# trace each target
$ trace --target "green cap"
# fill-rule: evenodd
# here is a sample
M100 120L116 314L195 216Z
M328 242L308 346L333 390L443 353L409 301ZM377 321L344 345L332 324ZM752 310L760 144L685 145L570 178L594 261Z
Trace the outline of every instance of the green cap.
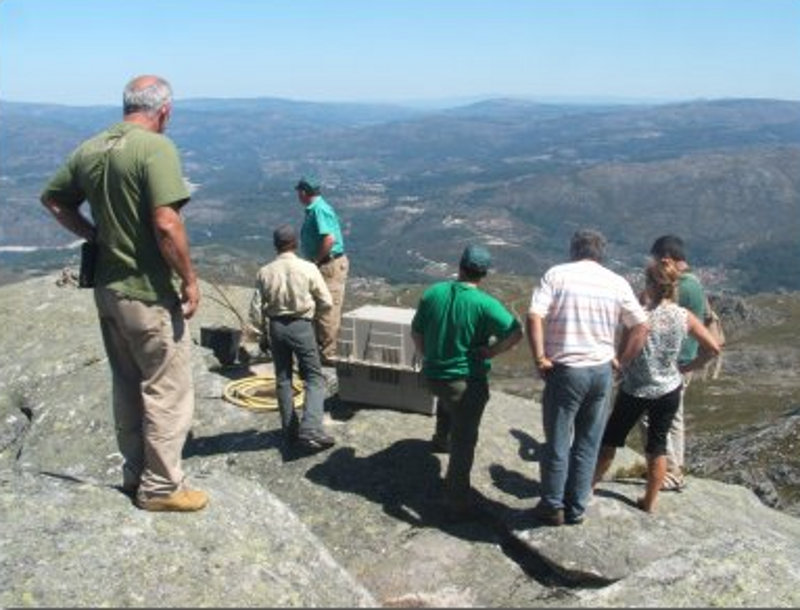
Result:
M485 247L477 245L470 245L465 248L460 261L460 266L480 273L486 273L491 264L491 256L489 252Z
M306 175L301 177L295 187L295 190L301 190L307 193L315 194L320 192L321 188L321 185L319 181L316 177L310 175Z

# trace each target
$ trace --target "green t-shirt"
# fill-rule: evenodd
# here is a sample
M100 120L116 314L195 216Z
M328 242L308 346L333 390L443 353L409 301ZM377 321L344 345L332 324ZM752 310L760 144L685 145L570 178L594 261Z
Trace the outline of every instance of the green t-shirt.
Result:
M681 274L678 284L678 304L692 312L703 323L705 314L705 295L701 284L698 278L693 274L687 271ZM682 344L678 359L679 364L688 363L696 357L698 349L698 341L688 334Z
M335 240L330 252L331 255L344 254L344 244L339 219L332 207L320 195L306 207L304 222L301 229L301 246L303 257L312 261L316 259L320 243L324 235L332 235Z
M423 335L425 355L422 372L429 378L439 380L485 377L491 366L489 360L478 359L475 355L475 350L488 345L491 337L502 340L519 327L519 322L497 299L472 285L457 281L449 281L435 284L426 290L421 299L412 322L412 331Z
M156 241L152 219L153 210L160 206L179 204L188 200L190 195L183 179L177 149L167 137L129 122L122 122L114 125L80 145L50 181L42 195L42 200L52 199L64 205L79 206L87 199L97 231L98 252L95 281L97 286L104 286L130 297L148 302L161 301L176 294L172 271L162 256Z

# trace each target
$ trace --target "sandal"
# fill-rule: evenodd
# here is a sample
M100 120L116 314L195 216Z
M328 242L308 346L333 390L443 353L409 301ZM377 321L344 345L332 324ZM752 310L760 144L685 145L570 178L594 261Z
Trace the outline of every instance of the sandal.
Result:
M683 474L667 472L661 487L660 491L673 491L680 492L684 490L686 486L686 483Z

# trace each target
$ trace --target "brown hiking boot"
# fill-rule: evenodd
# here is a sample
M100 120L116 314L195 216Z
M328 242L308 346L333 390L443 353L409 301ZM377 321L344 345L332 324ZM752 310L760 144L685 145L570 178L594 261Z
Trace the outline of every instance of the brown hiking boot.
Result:
M136 505L143 510L157 512L189 512L201 510L208 504L208 496L205 491L182 488L168 495L159 495L147 497L141 493L136 499Z

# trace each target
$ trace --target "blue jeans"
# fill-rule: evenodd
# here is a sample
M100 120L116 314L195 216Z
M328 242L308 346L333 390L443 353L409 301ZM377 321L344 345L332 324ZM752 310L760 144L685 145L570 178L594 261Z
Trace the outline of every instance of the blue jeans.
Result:
M323 430L323 416L325 393L325 380L322 372L319 353L312 321L306 319L281 317L270 319L270 345L276 377L276 391L283 432L288 434L292 429L299 430L300 435L318 433ZM300 377L304 380L305 398L302 421L298 424L294 408L292 380L293 356L297 358Z
M591 486L601 440L606 420L612 377L612 366L608 363L589 367L571 367L557 364L546 376L543 398L543 421L546 444L540 464L542 500L550 508L563 509L566 518L577 518L584 513L591 491Z

